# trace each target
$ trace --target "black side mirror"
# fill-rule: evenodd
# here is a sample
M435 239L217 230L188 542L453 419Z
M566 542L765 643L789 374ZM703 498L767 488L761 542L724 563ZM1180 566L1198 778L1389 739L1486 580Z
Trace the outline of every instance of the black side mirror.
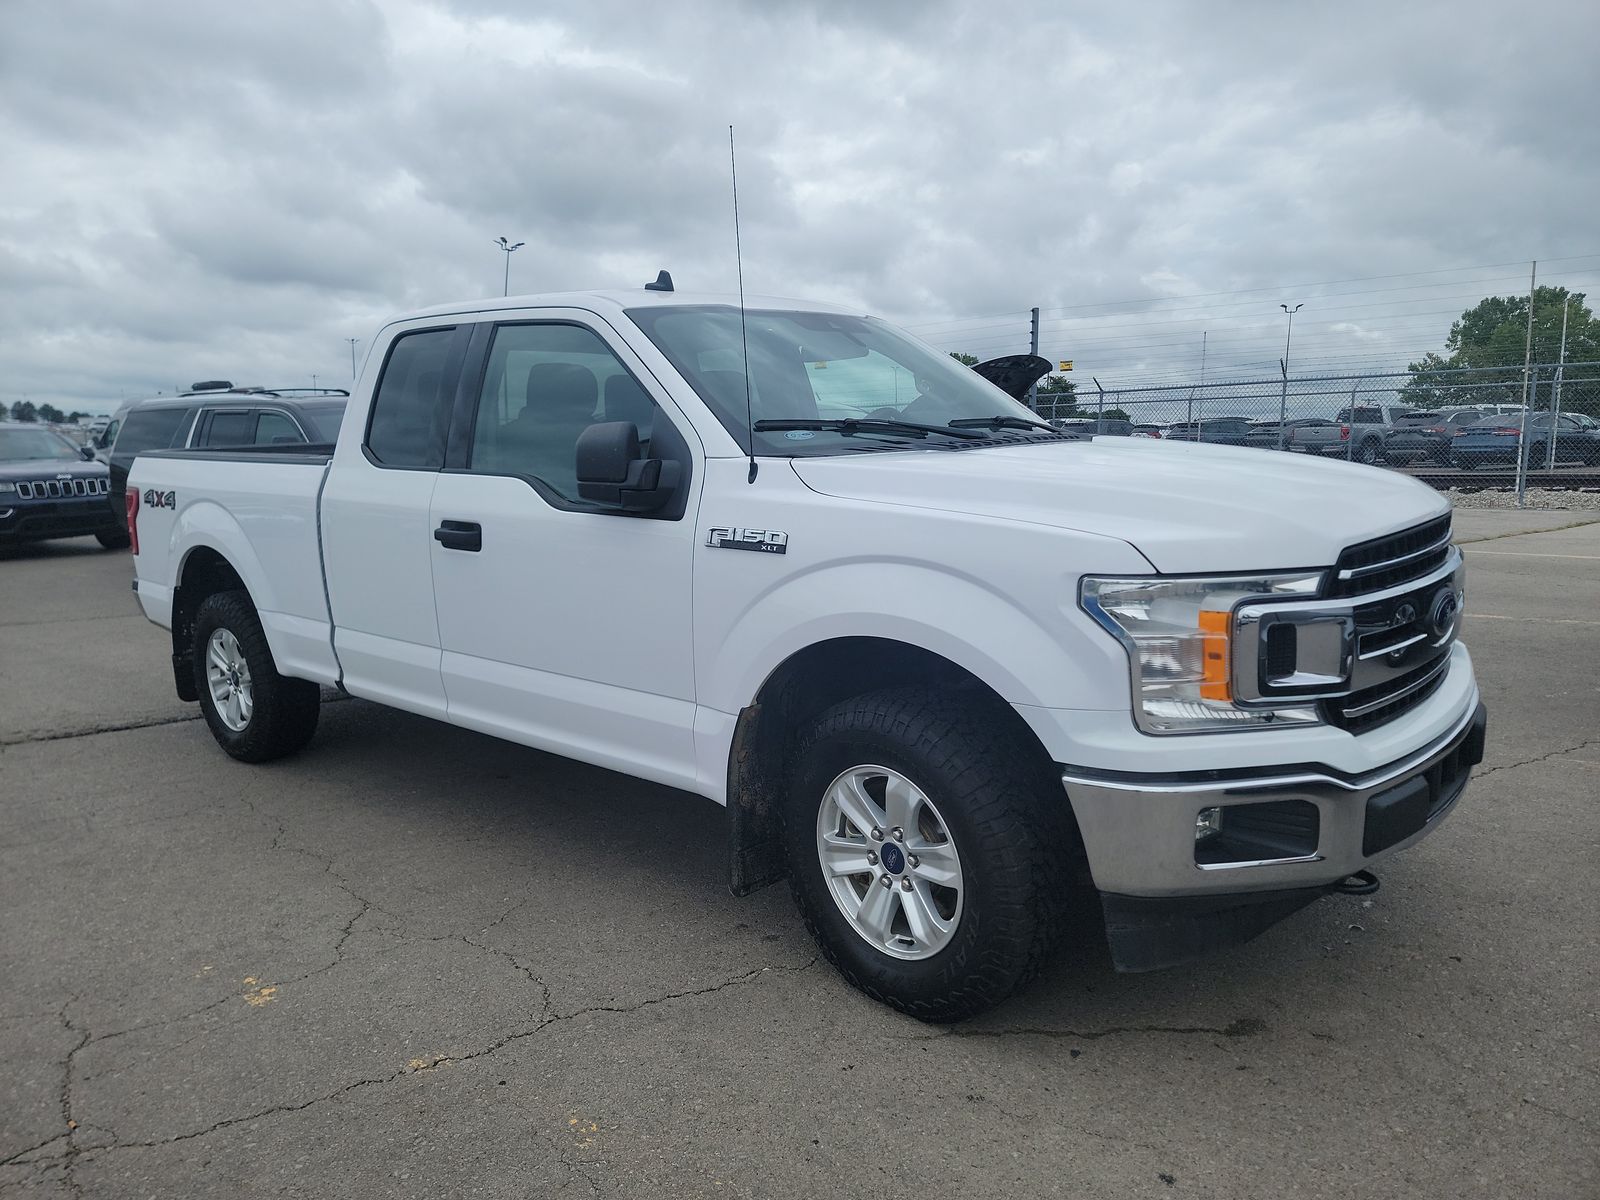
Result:
M96 456L94 444L86 444L79 447L80 453L85 460L90 461L94 461Z
M580 434L576 444L576 474L579 496L582 500L627 512L643 513L658 510L670 501L679 482L682 470L677 462L643 458L637 428L631 421L593 423Z

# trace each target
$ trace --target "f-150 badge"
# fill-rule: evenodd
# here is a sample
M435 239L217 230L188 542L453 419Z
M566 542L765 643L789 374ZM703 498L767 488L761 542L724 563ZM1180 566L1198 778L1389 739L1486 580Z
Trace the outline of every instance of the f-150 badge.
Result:
M734 527L713 527L709 530L706 545L713 547L780 554L786 554L788 539L787 532Z

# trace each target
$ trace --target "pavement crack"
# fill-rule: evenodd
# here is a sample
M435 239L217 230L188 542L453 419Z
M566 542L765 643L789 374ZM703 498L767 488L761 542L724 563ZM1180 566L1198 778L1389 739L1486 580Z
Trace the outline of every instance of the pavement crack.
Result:
M1480 537L1466 538L1455 538L1454 545L1468 545L1514 537L1535 536L1541 534L1564 531L1600 523L1600 518L1582 518L1567 524L1544 529L1511 531L1497 534L1488 534Z
M1479 769L1474 772L1472 778L1477 781L1496 773L1545 762L1552 759L1579 752L1600 744L1600 739L1588 739L1573 746L1552 750L1544 754L1515 762Z
M188 715L152 718L128 722L100 724L83 729L6 737L0 739L0 747L49 742L97 736L102 734L158 727L196 721L202 719L197 712Z
M1265 1031L1266 1023L1258 1018L1244 1016L1224 1026L1191 1026L1145 1025L1113 1026L1098 1030L1079 1030L1024 1026L993 1029L951 1029L945 1032L913 1036L904 1040L985 1039L1032 1038L1091 1041L1109 1037L1133 1034L1202 1035L1236 1038L1255 1036Z
M479 1049L459 1055L441 1055L416 1065L408 1064L388 1074L360 1079L300 1102L275 1105L249 1113L223 1119L201 1128L147 1141L123 1141L115 1138L112 1145L69 1151L71 1156L100 1154L129 1149L149 1149L201 1138L231 1127L278 1115L299 1112L361 1090L393 1083L410 1076L491 1056L510 1044L535 1036L553 1025L569 1022L583 1016L598 1013L632 1014L653 1006L681 999L711 994L750 983L766 974L803 972L819 961L814 957L797 966L762 966L712 985L663 994L626 1006L592 1006L561 1015L542 1014L531 1026L516 1030ZM549 991L545 988L547 1007Z

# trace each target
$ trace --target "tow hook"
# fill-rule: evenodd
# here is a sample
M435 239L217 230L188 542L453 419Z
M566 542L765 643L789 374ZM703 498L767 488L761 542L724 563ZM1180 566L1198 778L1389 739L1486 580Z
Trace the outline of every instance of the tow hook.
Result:
M1358 896L1370 895L1378 891L1381 885L1377 876L1370 871L1363 869L1345 877L1332 886L1333 891L1340 894Z

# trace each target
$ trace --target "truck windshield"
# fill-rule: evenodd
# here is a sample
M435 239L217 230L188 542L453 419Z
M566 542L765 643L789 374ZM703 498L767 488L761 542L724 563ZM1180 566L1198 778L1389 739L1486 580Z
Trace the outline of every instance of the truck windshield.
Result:
M946 428L953 423L1000 417L1016 420L966 427L985 430L985 439L1052 438L1052 431L1025 432L1018 424L1038 425L1038 417L1022 405L957 361L877 319L807 311L747 310L743 316L748 345L750 422L779 422L786 428L755 431L753 448L747 431L745 374L739 308L729 305L647 307L628 310L628 316L675 366L746 452L780 456L831 455L866 449L946 448L971 444L974 438L928 438L925 432L893 429L891 421ZM793 423L852 422L847 428L793 428Z
M0 431L0 461L69 460L78 459L82 456L69 441L49 430L10 429Z

